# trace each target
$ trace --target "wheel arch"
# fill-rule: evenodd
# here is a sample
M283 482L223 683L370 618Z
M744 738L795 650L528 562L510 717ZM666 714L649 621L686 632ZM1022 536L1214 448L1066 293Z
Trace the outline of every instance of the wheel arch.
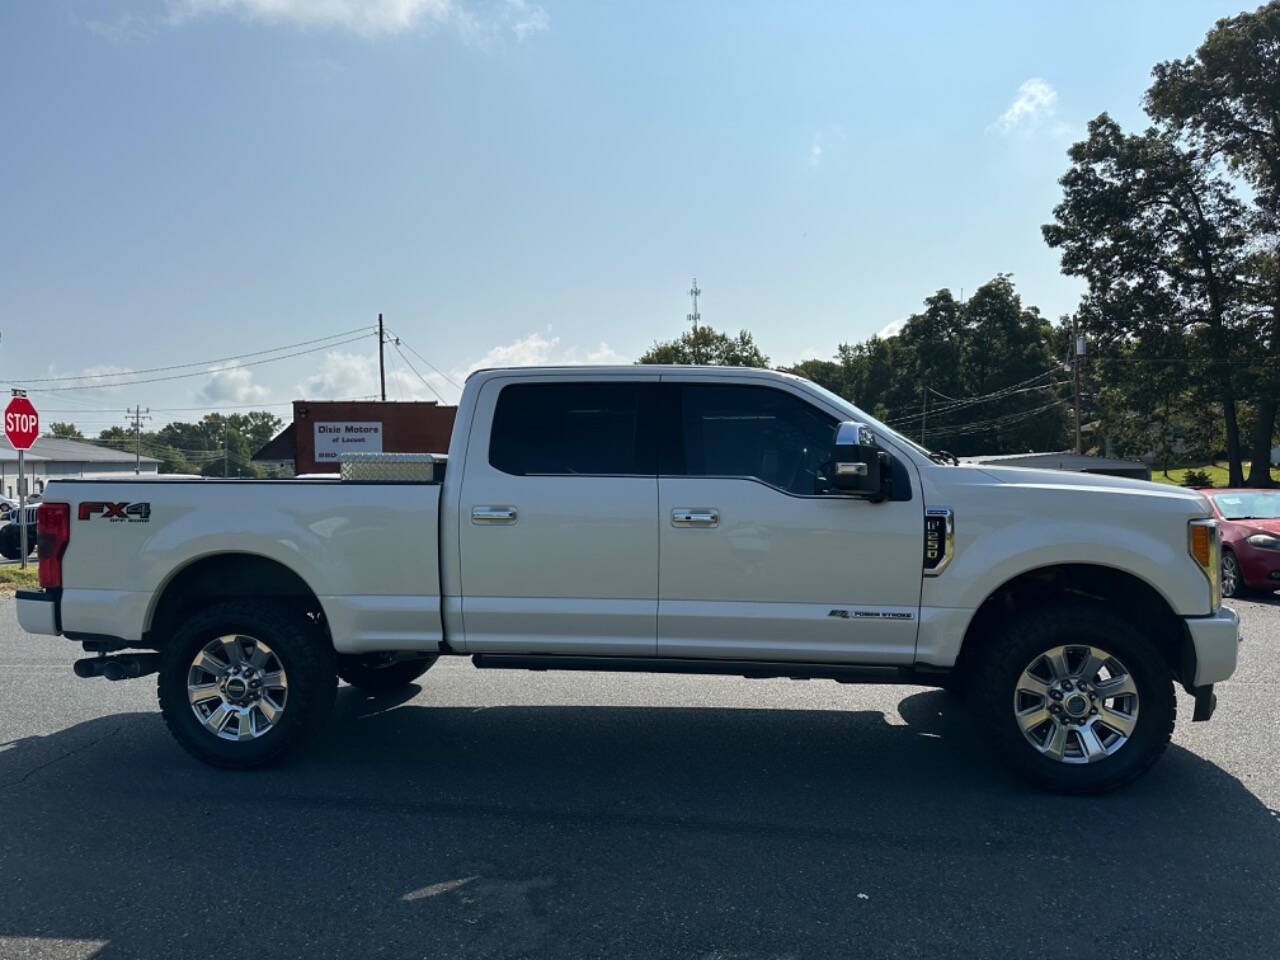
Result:
M983 649L985 637L1002 622L1051 599L1074 598L1080 601L1101 604L1146 634L1162 653L1174 676L1189 690L1195 673L1195 650L1186 624L1160 592L1148 582L1128 571L1102 564L1068 563L1047 565L1025 571L1007 580L989 594L971 617L964 634L957 665L961 669Z
M332 647L323 605L316 593L301 575L279 560L251 552L216 552L195 557L173 571L157 590L149 611L143 638L145 645L159 648L182 618L223 600L247 597L287 599L298 603L322 625L327 639Z

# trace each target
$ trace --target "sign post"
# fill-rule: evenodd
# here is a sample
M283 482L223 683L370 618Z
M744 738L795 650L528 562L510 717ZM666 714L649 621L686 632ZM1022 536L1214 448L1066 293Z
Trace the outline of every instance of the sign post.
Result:
M21 568L26 569L28 548L26 513L27 478L25 471L25 451L31 447L39 433L39 420L37 412L26 396L26 390L13 389L11 399L5 410L4 419L5 436L18 453L18 470L20 558Z

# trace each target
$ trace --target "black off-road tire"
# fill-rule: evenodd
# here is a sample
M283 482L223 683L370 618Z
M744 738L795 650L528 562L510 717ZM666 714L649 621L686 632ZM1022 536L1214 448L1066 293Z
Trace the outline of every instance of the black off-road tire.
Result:
M18 560L21 556L20 533L19 529L15 524L9 523L0 528L0 555L9 560Z
M337 673L340 678L350 685L370 694L376 695L394 692L404 689L429 669L436 662L437 656L426 656L407 659L396 659L386 654L369 654L365 655L342 655L338 657Z
M1175 723L1176 703L1170 666L1145 633L1103 606L1085 601L1050 605L1036 611L1020 613L998 626L969 662L970 701L977 722L1003 762L1035 786L1053 792L1072 794L1101 794L1129 784L1150 769L1166 749ZM1075 644L1102 647L1125 665L1138 692L1137 722L1132 735L1111 755L1087 764L1066 763L1043 754L1026 739L1016 720L1013 703L1019 679L1036 657L1056 647Z
M298 605L264 599L250 598L220 602L194 614L167 640L161 650L158 690L160 708L168 729L183 748L199 760L218 767L240 769L262 766L279 760L322 726L332 709L337 688L336 659L327 635ZM234 741L220 739L202 725L189 703L187 689L188 673L195 657L209 641L231 633L261 639L278 657L288 683L284 708L275 726L254 740Z

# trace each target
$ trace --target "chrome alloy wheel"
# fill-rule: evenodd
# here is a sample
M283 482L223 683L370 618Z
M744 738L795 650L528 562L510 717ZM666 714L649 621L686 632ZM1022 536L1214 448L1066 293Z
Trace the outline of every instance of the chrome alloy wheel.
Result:
M1223 550L1221 568L1221 592L1223 597L1231 598L1235 596L1239 587L1240 573L1238 561L1232 552Z
M225 740L238 741L256 739L273 729L282 716L287 701L287 679L280 660L267 645L253 638L239 635L225 635L212 640L197 653L188 671L187 686L189 703L197 718L207 731Z
M1039 654L1024 670L1018 680L1013 705L1016 721L1027 741L1045 756L1062 763L1085 764L1106 759L1124 746L1136 728L1139 704L1138 691L1126 667L1106 650L1086 645L1063 645Z

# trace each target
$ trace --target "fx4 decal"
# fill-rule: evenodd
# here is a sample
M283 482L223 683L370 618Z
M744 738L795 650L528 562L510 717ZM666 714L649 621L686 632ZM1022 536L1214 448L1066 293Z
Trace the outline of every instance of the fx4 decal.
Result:
M132 523L149 522L151 510L149 502L80 502L78 510L78 520L85 521L100 517L115 522L127 522Z

